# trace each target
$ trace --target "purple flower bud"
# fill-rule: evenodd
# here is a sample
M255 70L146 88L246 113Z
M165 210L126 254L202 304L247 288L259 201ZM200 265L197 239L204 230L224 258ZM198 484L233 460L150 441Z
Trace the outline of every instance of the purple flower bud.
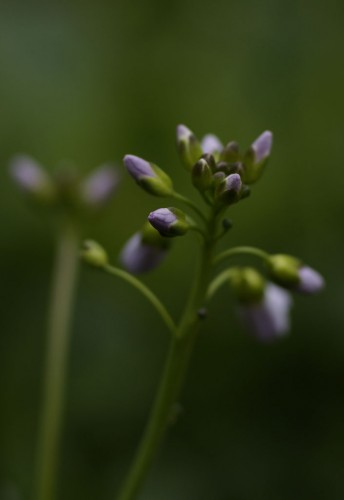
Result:
M240 199L240 192L242 188L242 183L240 175L236 173L229 175L222 180L218 185L216 189L216 199L221 203L228 205L232 204L236 202Z
M226 177L224 183L225 181L225 191L233 191L237 193L239 193L241 189L242 185L242 183L240 175L236 173L235 173Z
M203 137L201 144L202 149L204 153L204 154L208 154L219 153L223 150L223 146L221 142L218 138L218 137L212 134L208 134Z
M296 288L296 290L302 293L307 294L313 294L318 292L325 286L325 282L322 276L314 269L307 266L301 266L298 272L299 278L299 283Z
M181 124L177 126L177 142L188 139L192 136L194 135L192 131L189 128L182 124Z
M168 237L184 235L187 231L189 227L185 219L185 214L181 210L171 207L173 208L161 208L154 211L149 214L148 219L151 225L163 236Z
M129 172L136 181L141 179L143 177L156 177L156 174L151 166L149 162L139 157L132 155L126 155L123 160L124 164Z
M185 167L190 170L203 154L203 151L200 144L198 140L192 131L184 125L178 125L177 128L176 138L177 140L177 146L180 158Z
M34 160L27 156L18 156L13 159L10 165L10 173L12 177L17 183L20 187L26 191L35 191L48 182L51 182L46 172Z
M52 181L48 174L44 171L40 165L28 156L21 155L23 156L18 156L13 159L10 165L10 174L19 187L26 193L33 196L37 201L46 202L52 202L55 198L55 189Z
M290 325L289 320L289 313L292 303L292 299L289 293L283 289L273 284L269 283L265 289L263 298L261 302L249 304L241 305L239 311L240 316L243 322L250 332L260 340L265 341L271 341L287 333Z
M129 271L135 274L138 274L150 271L158 266L166 256L167 250L161 247L147 244L142 241L143 236L141 232L138 232L133 235L124 246L120 256L120 260L123 266Z
M119 177L117 172L113 167L106 165L97 169L84 180L81 185L81 193L83 198L86 203L92 206L100 206L107 202L113 195L118 185Z
M270 154L272 146L273 134L269 131L265 131L255 140L251 146L255 156L255 163L259 163L267 158Z

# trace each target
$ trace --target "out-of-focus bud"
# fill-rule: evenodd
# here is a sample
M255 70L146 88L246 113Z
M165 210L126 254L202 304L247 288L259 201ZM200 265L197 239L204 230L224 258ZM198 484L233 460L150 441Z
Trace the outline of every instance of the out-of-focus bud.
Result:
M262 299L258 302L246 303L242 303L239 308L239 315L244 325L249 331L253 335L259 340L267 342L272 341L284 335L288 332L290 326L289 313L292 303L292 299L289 293L283 289L269 282L266 286Z
M273 138L273 134L269 131L265 131L254 141L246 153L243 159L244 168L243 169L243 182L247 184L251 184L255 182L259 179L262 174L264 168L270 155L272 146Z
M215 193L215 200L220 204L229 205L237 202L240 198L240 194L242 187L242 183L240 175L235 173L230 175L226 177L217 185Z
M217 162L220 157L220 153L223 151L223 146L221 142L218 138L218 137L212 134L208 134L203 137L201 144L201 147L203 151L204 154L212 154Z
M205 159L202 158L196 162L192 169L192 183L199 191L203 192L210 188L213 183L212 172L211 168L208 163Z
M102 246L95 241L91 240L86 240L83 244L80 254L83 260L89 264L96 267L105 267L108 263L108 257L106 252Z
M18 156L13 158L10 164L10 173L15 182L24 193L34 201L45 204L50 204L56 201L56 190L53 182L49 175L43 170L41 166L28 156Z
M189 224L187 223L185 214L180 210L171 206L170 208L161 208L154 211L149 214L148 219L150 223L162 236L169 237L182 236L187 232L189 228Z
M149 193L154 195L163 197L171 195L173 192L173 186L172 181L168 175L164 171L154 164L134 155L126 155L123 161L129 173L142 188Z
M306 294L313 294L318 292L322 290L325 285L325 281L321 274L312 268L307 266L302 265L299 269L299 282L296 288L297 291Z
M230 284L238 300L242 303L246 303L250 304L254 303L258 303L263 299L265 288L265 280L259 272L253 268L249 267L245 267L243 268L237 268L233 269L230 275Z
M190 129L183 125L178 125L177 130L177 147L181 161L186 169L190 170L193 166L199 159L202 156L203 152L201 145L196 137Z
M121 252L120 259L123 266L129 271L135 274L147 272L154 269L162 262L166 255L170 244L169 240L163 237L147 222L141 231L134 234L127 242Z
M224 148L221 153L220 158L223 161L227 163L236 163L239 159L239 146L237 142L234 141L230 141Z
M88 206L96 208L101 207L109 201L118 187L119 179L118 173L114 167L109 165L105 165L98 168L82 181L80 187L80 194L82 199Z
M319 292L324 286L324 278L315 270L302 264L300 260L290 255L278 254L269 257L267 261L271 278L277 283L284 287L306 294L313 294Z

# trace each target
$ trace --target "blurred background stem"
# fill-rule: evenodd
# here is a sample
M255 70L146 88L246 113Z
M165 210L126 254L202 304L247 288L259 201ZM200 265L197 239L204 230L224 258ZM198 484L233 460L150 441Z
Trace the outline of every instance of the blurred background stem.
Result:
M64 398L64 389L66 373L71 315L74 298L74 291L77 273L79 244L78 234L72 221L66 219L61 226L58 237L52 284L50 310L48 321L48 332L46 350L44 382L44 389L38 440L36 471L35 500L53 500L55 496L55 489L58 465L59 444L61 432Z

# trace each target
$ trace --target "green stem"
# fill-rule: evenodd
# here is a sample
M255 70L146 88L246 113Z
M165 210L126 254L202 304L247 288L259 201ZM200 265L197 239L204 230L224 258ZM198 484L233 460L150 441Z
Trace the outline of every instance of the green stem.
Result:
M74 226L68 222L62 226L57 245L57 251L53 276L47 344L43 403L41 413L41 421L37 453L36 490L35 500L53 500L57 473L59 449L59 443L61 431L64 399L64 390L69 339L70 323L78 263L78 252L79 240Z
M166 363L157 393L145 431L132 465L121 490L118 496L118 500L134 500L140 490L161 442L171 421L173 410L180 394L190 360L200 321L198 311L203 304L209 279L214 242L213 237L215 230L216 221L213 217L208 224L208 233L209 237L203 246L201 263L183 315L177 330L177 335L172 338Z
M264 260L268 259L269 255L268 253L260 249L253 247L245 246L241 246L226 250L215 257L213 264L216 265L229 258L233 256L246 254L247 255L252 255L260 258Z
M153 306L156 310L163 320L165 324L174 336L176 332L176 326L174 322L169 313L165 307L155 294L145 285L139 280L129 273L121 269L119 269L109 265L105 265L103 269L107 272L113 275L122 279L127 282L133 286L142 293Z

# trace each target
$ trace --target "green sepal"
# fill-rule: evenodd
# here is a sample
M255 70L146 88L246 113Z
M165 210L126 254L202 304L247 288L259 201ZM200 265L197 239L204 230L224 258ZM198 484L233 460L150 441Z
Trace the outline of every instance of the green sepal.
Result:
M250 304L255 303L259 303L263 299L266 283L266 281L262 274L252 267L238 267L232 269L229 275L229 283L235 294L237 299L242 303Z

